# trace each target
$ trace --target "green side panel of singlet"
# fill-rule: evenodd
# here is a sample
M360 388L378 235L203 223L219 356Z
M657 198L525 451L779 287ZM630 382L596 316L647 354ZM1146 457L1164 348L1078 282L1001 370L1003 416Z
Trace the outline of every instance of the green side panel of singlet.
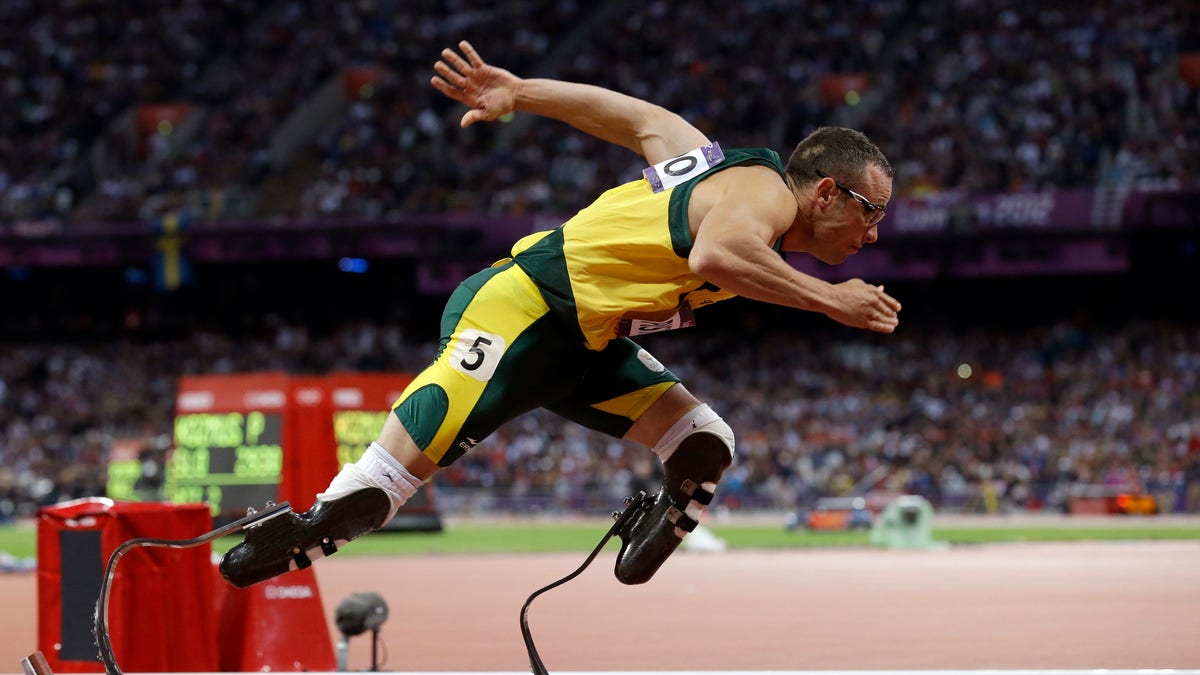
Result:
M582 333L578 328L576 304L571 290L572 286L563 249L564 245L563 227L560 227L548 233L534 244L517 255L514 260L535 282L552 315L559 317L567 326L574 326L580 343L584 340Z

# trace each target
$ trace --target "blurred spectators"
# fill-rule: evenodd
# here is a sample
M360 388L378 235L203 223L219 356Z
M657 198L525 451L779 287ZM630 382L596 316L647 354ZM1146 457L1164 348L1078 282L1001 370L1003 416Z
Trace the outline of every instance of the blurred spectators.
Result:
M103 136L114 133L122 116L130 114L137 105L195 100L203 90L198 84L204 70L218 55L236 50L237 32L229 27L248 24L254 17L249 5L231 0L129 1L115 5L101 2L43 2L12 0L0 3L0 88L10 105L0 125L0 222L23 220L69 220L88 197L99 191L121 191L129 200L146 197L121 187L132 162L116 162L115 175L98 175L92 151ZM118 214L128 220L137 216L135 208Z
M562 77L616 87L679 111L726 146L765 145L785 153L815 125L834 123L864 128L897 165L897 196L1115 186L1172 187L1200 182L1200 87L1179 75L1186 3L1123 0L1038 4L1011 0L662 2L468 2L423 0L244 3L228 0L34 2L0 1L0 87L11 113L0 117L0 224L149 219L179 209L204 217L383 217L402 212L534 213L571 211L616 182L639 176L641 161L627 151L522 115L503 123L459 129L460 108L434 93L427 83L440 48L467 37L494 63L524 75ZM920 493L947 510L1060 509L1081 485L1111 485L1152 492L1170 509L1200 512L1200 335L1192 324L1129 323L1105 329L1063 322L1020 333L934 328L887 342L825 328L805 333L802 351L788 334L772 334L753 352L734 335L675 335L653 348L739 431L739 456L722 493L742 505L781 508L876 481L881 489ZM102 493L105 458L115 438L139 437L164 446L179 374L247 371L417 370L431 354L391 325L362 322L319 333L312 322L250 315L228 319L227 331L199 330L176 340L4 345L0 355L0 518L60 499ZM449 491L493 490L550 508L576 508L587 493L619 498L656 480L645 452L534 413L514 422L438 478ZM375 72L322 114L317 103L357 67ZM4 317L4 326L71 320L51 313ZM179 117L141 125L137 113L155 105ZM166 320L134 311L132 323Z
M326 84L354 65L385 64L411 86L414 75L427 72L443 43L474 29L495 36L482 42L504 52L511 66L530 69L555 35L578 16L576 3L515 2L488 9L466 9L465 4L421 1L239 3L231 0L176 0L164 3L131 1L114 10L105 3L0 3L0 84L19 112L0 123L0 144L5 160L0 169L0 223L22 220L135 220L186 207L209 217L247 214L274 163L272 147L283 124ZM190 112L178 124L138 126L138 109L154 104L185 104ZM277 179L285 185L310 178L302 161Z
M545 74L609 86L650 99L679 112L727 146L764 145L788 152L796 141L818 124L838 123L862 127L897 164L897 196L921 196L935 191L1006 192L1135 183L1158 188L1194 184L1200 179L1200 96L1176 72L1181 9L1174 3L1128 2L1047 7L996 0L947 0L921 3L858 1L832 5L806 2L696 3L676 7L660 2L626 4L568 54L553 54L542 65ZM543 121L485 130L458 130L459 109L442 110L423 92L428 66L420 62L414 75L397 74L377 99L353 102L340 126L366 132L331 154L328 140L319 147L326 171L303 191L300 213L375 215L391 210L464 210L493 213L574 210L608 186L640 175L640 160L625 151ZM866 89L832 97L827 85L865 74ZM525 73L506 51L490 57L497 64Z
M863 128L896 163L898 197L946 190L1000 192L1126 184L1167 187L1200 181L1200 94L1178 69L1184 26L1183 5L1142 0L1044 5L1000 0L854 1L831 4L785 0L733 3L616 2L596 4L528 0L470 9L467 3L387 0L247 5L226 0L176 0L168 3L126 2L115 12L102 3L3 3L0 25L0 84L18 113L0 122L0 220L131 220L187 208L207 217L285 214L379 216L396 210L502 212L572 210L614 182L638 175L638 160L628 152L520 115L511 123L459 130L460 110L435 96L427 83L440 48L469 37L492 62L524 75L547 75L610 85L675 109L727 146L764 145L784 152L817 124L839 123ZM134 131L127 118L142 105L173 103L189 105L189 123ZM354 68L377 69L382 78L348 92L331 117L310 106Z
M647 341L649 347L738 430L738 455L721 489L723 502L745 508L785 508L816 497L846 494L854 487L921 494L946 511L988 512L1066 508L1069 498L1093 486L1153 494L1164 511L1200 511L1200 330L1196 326L1135 322L1111 328L1087 328L1062 322L1019 332L978 329L964 332L932 327L879 337L832 327L805 329L800 349L792 332L769 331L751 342L734 333L694 331ZM202 331L182 340L144 343L127 340L98 345L19 346L0 353L0 514L28 514L36 505L103 492L107 452L116 438L143 438L160 447L168 445L176 377L183 374L281 370L297 373L342 370L413 371L433 356L430 346L415 348L396 329L360 322L315 339L303 327L268 320L261 336L238 339ZM609 510L613 501L655 484L656 463L645 449L572 426L548 412L533 412L507 425L437 478L447 495L489 494L491 507Z

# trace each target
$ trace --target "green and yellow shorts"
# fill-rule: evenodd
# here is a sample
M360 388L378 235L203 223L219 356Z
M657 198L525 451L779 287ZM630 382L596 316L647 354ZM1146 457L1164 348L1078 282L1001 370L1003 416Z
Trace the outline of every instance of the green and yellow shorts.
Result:
M586 348L577 324L551 311L536 284L512 262L486 269L465 280L450 297L442 315L440 349L435 361L413 380L393 406L395 414L427 457L442 467L448 466L506 422L530 410L543 407L584 426L620 439L640 416L679 379L628 337L611 340L600 352Z

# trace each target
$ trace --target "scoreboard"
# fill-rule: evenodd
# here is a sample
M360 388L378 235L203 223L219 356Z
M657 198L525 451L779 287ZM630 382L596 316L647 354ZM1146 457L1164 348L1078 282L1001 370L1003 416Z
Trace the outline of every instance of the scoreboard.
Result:
M237 518L245 514L248 508L260 509L269 501L281 501L280 486L283 474L285 441L293 441L286 434L285 421L288 411L288 379L284 374L258 374L184 377L179 381L172 437L172 446L165 466L164 499L177 503L208 503L215 518Z
M208 503L215 519L230 520L242 517L251 508L260 509L268 502L288 501L298 513L307 510L344 463L356 461L377 435L390 412L390 406L412 379L410 375L345 373L318 377L293 377L278 372L184 377L179 380L171 448L166 464L163 498L175 503ZM434 505L433 485L425 485L385 528L441 530L441 521Z
M336 444L336 455L339 465L356 462L362 455L365 449L378 435L390 411L346 410L333 411L332 420L334 437Z
M282 413L251 410L245 413L238 412L181 414L174 419L173 452L167 467L166 480L169 501L181 503L208 502L215 514L233 510L245 511L247 507L259 507L266 502L277 500L283 462Z

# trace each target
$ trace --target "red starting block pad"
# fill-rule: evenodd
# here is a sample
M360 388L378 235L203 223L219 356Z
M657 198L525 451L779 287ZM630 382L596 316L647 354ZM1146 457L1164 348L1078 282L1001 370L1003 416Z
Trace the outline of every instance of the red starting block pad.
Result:
M295 672L334 671L337 665L328 623L313 568L296 570L245 589L239 589L222 580L214 564L213 569L218 621L219 670L225 672Z
M140 537L191 538L212 529L212 515L205 504L128 503L101 498L87 498L40 509L38 519L38 646L48 668L60 673L104 672L93 630L96 606L108 557L125 541ZM114 652L133 671L211 671L217 667L214 615L210 609L213 586L209 548L195 550L141 549L130 553L115 578L111 622Z

